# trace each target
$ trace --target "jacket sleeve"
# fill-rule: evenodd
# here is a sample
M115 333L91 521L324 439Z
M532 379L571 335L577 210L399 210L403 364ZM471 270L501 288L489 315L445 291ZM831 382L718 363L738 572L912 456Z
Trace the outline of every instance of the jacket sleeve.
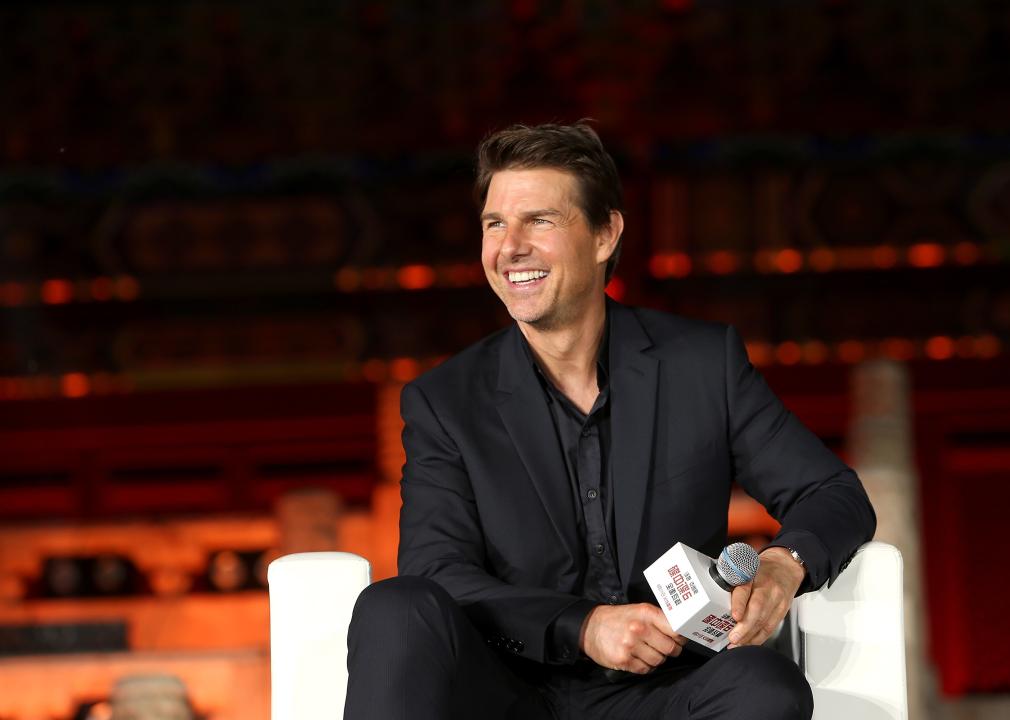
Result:
M458 447L444 427L421 388L414 382L406 386L401 394L401 413L404 420L403 441L406 457L401 484L402 501L398 558L399 574L428 577L443 586L493 647L536 662L571 663L578 658L578 647L554 646L558 635L552 632L552 624L565 610L584 601L579 597L543 588L513 586L490 574L479 510L468 473ZM563 633L564 640L572 641L571 633Z
M781 525L780 531L769 545L794 548L804 560L808 575L801 592L819 588L826 582L832 582L847 564L858 547L872 538L876 524L875 514L858 477L783 405L749 361L744 345L734 329L728 326L726 334L726 376L729 430L735 477L746 492L762 503Z

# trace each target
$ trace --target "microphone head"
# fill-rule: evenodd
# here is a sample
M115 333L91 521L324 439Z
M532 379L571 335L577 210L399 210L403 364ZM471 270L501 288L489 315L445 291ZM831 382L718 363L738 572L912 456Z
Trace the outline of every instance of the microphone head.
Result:
M738 542L727 546L721 552L717 562L717 572L729 585L734 587L751 582L754 578L759 567L760 561L757 551L747 544L742 542Z

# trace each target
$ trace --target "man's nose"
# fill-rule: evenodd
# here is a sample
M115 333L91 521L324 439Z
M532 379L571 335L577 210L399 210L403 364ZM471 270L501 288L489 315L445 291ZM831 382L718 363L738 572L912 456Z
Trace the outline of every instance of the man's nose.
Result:
M507 258L512 259L526 255L529 251L528 240L525 230L520 226L510 225L506 230L505 236L501 248L501 254Z

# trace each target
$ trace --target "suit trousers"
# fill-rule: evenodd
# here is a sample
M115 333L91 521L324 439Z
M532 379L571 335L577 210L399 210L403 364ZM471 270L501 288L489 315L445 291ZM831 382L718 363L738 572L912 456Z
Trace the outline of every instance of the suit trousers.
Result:
M810 719L813 707L812 693L800 670L786 656L765 647L743 647L725 651L706 661L682 655L645 676L631 675L612 683L599 667L589 663L573 666L554 666L507 660L488 645L457 603L434 581L405 575L376 583L363 590L354 608L348 636L348 686L344 720L509 720L595 720ZM517 663L528 665L525 672Z

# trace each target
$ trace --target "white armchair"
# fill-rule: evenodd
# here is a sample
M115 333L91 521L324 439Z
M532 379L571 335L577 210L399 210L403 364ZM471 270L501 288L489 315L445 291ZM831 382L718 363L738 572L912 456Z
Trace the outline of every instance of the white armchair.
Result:
M900 554L893 546L873 541L860 548L849 565L832 586L803 596L794 603L790 621L790 643L794 660L803 669L814 691L814 720L837 720L857 717L866 720L907 720L903 615L902 562ZM370 583L370 566L365 559L348 553L320 552L289 555L272 562L268 570L271 628L272 720L332 720L342 717L347 684L346 639L351 610L359 592Z
M795 601L789 617L792 657L804 672L814 691L814 720L907 720L906 662L905 657L903 567L901 554L894 546L879 542L869 542L859 549L848 566L831 586L802 596Z

